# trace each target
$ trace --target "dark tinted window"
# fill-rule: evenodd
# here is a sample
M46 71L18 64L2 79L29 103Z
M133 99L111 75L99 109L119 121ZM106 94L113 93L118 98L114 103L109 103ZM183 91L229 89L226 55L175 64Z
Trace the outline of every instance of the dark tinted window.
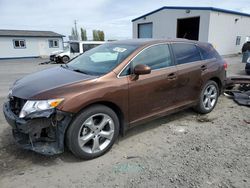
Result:
M133 67L134 67L139 64L144 64L150 67L152 70L167 67L172 65L172 62L168 45L167 44L163 44L161 45L156 45L144 50L137 56L136 56L132 62Z
M82 45L83 49L83 52L87 51L95 47L99 46L99 44L84 44Z
M59 47L58 42L58 40L49 40L49 48L58 48Z
M75 53L79 53L79 43L75 42L74 43L70 43L70 52Z
M14 48L25 48L26 47L25 40L13 40L14 46Z
M25 43L22 39L20 42L20 46L23 47L25 47Z
M215 50L211 44L206 45L208 46L204 46L200 45L199 47L202 57L205 61L207 59L212 59L214 58L219 59L221 58L217 51Z
M199 51L195 45L194 44L178 43L174 43L176 44L172 44L172 46L176 59L177 63L179 64L183 64L197 61L201 60L200 52Z

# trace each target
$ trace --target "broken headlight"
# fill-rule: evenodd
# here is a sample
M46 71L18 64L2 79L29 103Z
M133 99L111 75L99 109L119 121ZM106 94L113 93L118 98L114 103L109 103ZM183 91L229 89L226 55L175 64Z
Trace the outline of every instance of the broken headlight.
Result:
M58 99L42 100L30 100L26 102L21 111L19 115L19 118L23 118L29 114L30 114L34 112L42 111L52 109L57 107L64 99L60 98Z

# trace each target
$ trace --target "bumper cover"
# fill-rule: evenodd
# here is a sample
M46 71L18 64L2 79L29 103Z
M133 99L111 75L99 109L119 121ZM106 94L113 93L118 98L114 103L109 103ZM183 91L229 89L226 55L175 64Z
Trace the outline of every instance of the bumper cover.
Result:
M9 103L8 102L3 105L3 110L5 118L10 125L13 129L13 134L14 138L18 145L25 149L31 150L45 155L51 155L58 154L64 152L64 140L65 132L72 119L73 114L68 113L56 110L45 111L42 113L34 113L30 115L27 119L21 119L11 111Z

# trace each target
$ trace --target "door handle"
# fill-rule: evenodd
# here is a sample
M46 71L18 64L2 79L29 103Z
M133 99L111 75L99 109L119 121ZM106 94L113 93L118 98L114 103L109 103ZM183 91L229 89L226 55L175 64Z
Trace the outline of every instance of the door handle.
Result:
M207 70L207 65L202 65L201 67L201 71L203 71Z
M174 73L172 73L167 76L168 80L173 80L177 78L176 74Z

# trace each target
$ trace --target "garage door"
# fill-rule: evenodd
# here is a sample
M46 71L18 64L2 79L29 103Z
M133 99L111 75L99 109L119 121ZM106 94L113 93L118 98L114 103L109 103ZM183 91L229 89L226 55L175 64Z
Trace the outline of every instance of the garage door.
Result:
M138 38L152 38L152 28L153 24L151 23L146 23L144 24L138 24Z

